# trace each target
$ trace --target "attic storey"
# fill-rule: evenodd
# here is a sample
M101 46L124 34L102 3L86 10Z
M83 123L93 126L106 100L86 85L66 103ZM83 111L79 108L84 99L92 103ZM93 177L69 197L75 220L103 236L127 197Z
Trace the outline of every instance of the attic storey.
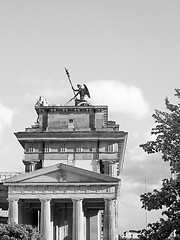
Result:
M108 106L55 106L49 105L47 106L34 106L38 116L35 124L28 128L26 128L24 132L20 132L14 133L24 149L24 157L23 164L24 162L26 172L59 163L59 162L70 165L87 169L92 171L104 173L115 177L119 176L122 167L127 137L127 133L119 130L119 125L114 121L108 121Z

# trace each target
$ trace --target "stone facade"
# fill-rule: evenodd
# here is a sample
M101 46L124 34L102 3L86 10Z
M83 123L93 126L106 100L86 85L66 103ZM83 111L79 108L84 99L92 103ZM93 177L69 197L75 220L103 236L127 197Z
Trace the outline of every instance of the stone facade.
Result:
M113 121L108 121L108 110L107 106L44 106L35 108L38 115L38 122L30 128L26 128L26 132L19 132L15 134L24 149L25 155L24 163L26 172L34 170L43 167L52 165L60 162L66 164L86 169L97 172L101 172L113 176L118 177L122 167L124 153L126 141L127 133L119 130L119 126Z
M13 177L4 181L4 187L8 188L9 216L9 221L11 222L31 224L37 226L47 240L98 240L102 239L107 240L113 240L117 239L117 201L119 194L120 180L119 176L122 168L126 143L127 133L119 130L119 126L113 121L108 121L108 110L107 106L47 106L34 106L38 116L37 122L29 128L26 128L24 132L15 133L18 140L24 149L24 156L25 174Z

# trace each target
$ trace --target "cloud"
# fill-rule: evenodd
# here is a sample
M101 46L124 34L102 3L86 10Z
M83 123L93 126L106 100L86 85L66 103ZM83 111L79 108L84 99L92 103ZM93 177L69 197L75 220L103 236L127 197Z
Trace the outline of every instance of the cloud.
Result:
M0 149L0 153L1 159L3 159L5 160L1 162L1 172L19 172L23 172L24 170L24 165L20 159L24 158L23 157L23 152L21 147L19 143L17 142L10 142L8 139L6 142L6 139L4 143L2 143L2 148Z
M129 86L125 84L118 81L110 81L97 80L99 81L94 81L87 83L87 85L89 89L92 96L91 103L96 105L98 104L102 104L109 105L109 109L114 112L119 112L124 114L128 114L135 118L141 119L147 116L149 112L149 104L146 102L140 89L135 86Z
M145 142L156 140L156 136L155 135L151 135L151 129L156 125L152 125L154 126L148 128L148 130L142 133L133 132L131 135L131 137L128 143L128 150L129 156L131 160L131 161L135 161L136 163L145 162L143 161L147 158L147 154L140 146L140 144L147 143Z
M12 122L13 112L10 108L3 106L2 102L1 104L0 102L0 133L1 135L4 129L4 127L9 126L10 126Z
M136 183L143 183L146 179L148 182L148 186L152 185L154 187L155 185L158 186L162 179L166 178L170 176L169 166L169 162L163 162L161 154L155 154L147 155L144 160L145 161L136 161L132 158L131 154L127 153L127 155L126 159L128 159L129 160L124 162L124 167L122 173L122 178L129 179L127 180Z
M118 81L113 81L109 80L105 81L101 80L95 81L95 80L87 83L91 96L89 100L92 105L108 105L111 112L116 114L119 113L127 114L137 119L141 119L147 116L149 112L149 105L144 98L141 90L135 86L130 86L125 84ZM67 83L63 78L59 80L56 75L54 78L50 77L45 74L34 74L31 72L27 72L19 81L24 84L29 82L30 86L29 91L25 95L25 101L32 103L36 102L39 96L43 96L47 99L50 104L60 104L58 103L64 104L73 97L73 95L69 85ZM37 88L30 88L35 85Z
M42 89L37 89L33 91L30 93L26 93L25 97L25 101L32 104L33 103L34 105L39 98L39 96L44 96L49 103L50 104L55 104L64 105L68 100L72 98L72 95L70 91L69 91L65 88L58 89L48 88L40 88Z
M142 183L146 180L148 181L148 185L152 187L150 188L158 187L161 180L170 176L169 163L162 160L162 154L160 153L148 154L140 147L138 146L142 143L146 143L146 142L151 140L155 140L154 135L153 137L150 133L153 126L149 127L147 131L144 131L141 135L140 133L136 133L132 134L130 139L129 140L126 153L122 174L128 181Z
M56 75L55 79L42 74L34 74L30 72L27 73L27 74L22 77L19 81L23 82L25 84L27 81L29 85L28 91L25 94L24 98L27 103L31 104L35 104L41 95L42 96L49 102L49 104L59 105L63 105L67 103L73 96L73 93L70 87L67 83L67 82L62 79L58 80Z

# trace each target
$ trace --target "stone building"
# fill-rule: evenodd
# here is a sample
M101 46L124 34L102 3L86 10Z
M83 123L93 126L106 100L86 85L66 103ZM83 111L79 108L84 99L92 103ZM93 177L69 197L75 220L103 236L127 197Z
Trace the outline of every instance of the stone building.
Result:
M75 106L56 106L38 102L35 106L38 118L36 123L22 132L15 133L15 135L22 146L24 150L24 159L25 173L10 178L6 178L0 186L4 196L0 198L0 208L9 208L9 214L8 221L17 223L30 224L38 227L47 240L98 240L102 239L107 240L113 240L117 239L117 225L118 221L117 200L119 195L120 181L120 174L123 163L127 136L127 132L120 131L116 122L108 120L108 106L93 106L87 103L79 104L75 104Z

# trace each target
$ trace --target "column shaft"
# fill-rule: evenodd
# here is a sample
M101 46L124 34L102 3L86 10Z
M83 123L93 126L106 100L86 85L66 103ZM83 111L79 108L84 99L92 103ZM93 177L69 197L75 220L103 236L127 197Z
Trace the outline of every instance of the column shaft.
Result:
M82 199L73 199L73 236L72 240L84 240L84 225L83 212L82 203Z
M101 228L100 215L100 211L97 209L88 209L87 212L86 217L87 219L86 234L87 232L86 236L87 240L100 240L100 232Z
M9 215L8 220L10 223L14 223L13 222L18 224L18 200L10 199L9 200Z
M50 199L41 199L41 233L44 237L47 240L51 240L51 226L50 211L51 213L50 208Z
M21 201L19 201L18 204L18 222L19 224L23 224L23 208L22 210L23 206L23 205Z
M104 218L104 240L115 240L115 211L114 200L109 199L105 199L105 203Z

